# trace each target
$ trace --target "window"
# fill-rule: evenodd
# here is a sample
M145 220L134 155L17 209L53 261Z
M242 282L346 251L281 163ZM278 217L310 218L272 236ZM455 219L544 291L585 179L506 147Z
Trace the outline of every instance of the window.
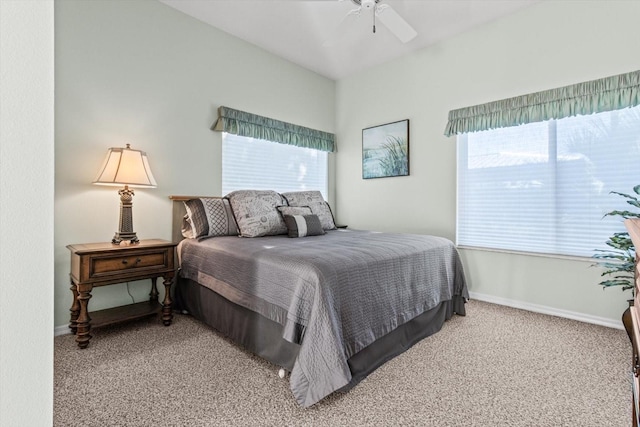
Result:
M622 197L610 194L611 190L633 195L633 186L640 184L640 106L584 116L578 116L480 132L470 133L458 136L458 216L457 239L459 245L518 251L590 257L595 249L606 249L605 242L612 233L625 230L623 224L616 218L602 218L604 214L614 209L626 210L629 206Z
M228 133L223 133L222 146L222 193L226 194L234 190L249 189L274 190L280 192L308 190L319 190L327 201L328 175L328 156L326 151L300 147L236 135Z

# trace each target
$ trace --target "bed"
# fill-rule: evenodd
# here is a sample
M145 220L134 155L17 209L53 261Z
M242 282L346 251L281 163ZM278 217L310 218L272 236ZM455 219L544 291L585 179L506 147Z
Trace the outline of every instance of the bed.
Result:
M287 197L274 192L233 192L223 198L171 196L173 203L173 239L180 242L178 249L179 272L175 290L176 306L224 334L243 347L290 372L290 387L295 400L303 407L311 406L335 391L348 390L385 362L403 352L420 340L439 331L452 314L464 315L468 293L461 261L453 242L440 237L422 235L383 233L335 227L330 209L318 192L289 193ZM265 235L250 227L266 225L273 233ZM202 226L196 226L198 217L209 235L202 236ZM292 227L295 235L304 234L303 238L290 238ZM213 227L222 232L211 237Z

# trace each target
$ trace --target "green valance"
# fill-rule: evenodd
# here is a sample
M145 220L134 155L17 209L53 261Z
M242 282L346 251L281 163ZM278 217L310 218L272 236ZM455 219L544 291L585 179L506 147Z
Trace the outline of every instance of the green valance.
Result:
M218 131L291 145L331 152L335 151L335 138L334 134L308 128L249 113L222 106L218 109L219 117L212 130Z
M628 73L544 91L450 111L445 132L446 136L513 126L552 119L558 119L578 115L585 115L636 106L640 104L640 71L633 71Z

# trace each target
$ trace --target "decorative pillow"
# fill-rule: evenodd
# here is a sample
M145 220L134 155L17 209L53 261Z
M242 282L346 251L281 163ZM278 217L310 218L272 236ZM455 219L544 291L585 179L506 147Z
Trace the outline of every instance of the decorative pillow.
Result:
M284 218L288 232L288 237L294 238L301 237L323 235L325 232L317 215L286 215L285 213Z
M281 215L310 215L313 213L310 207L306 206L281 206L277 208Z
M240 190L229 193L225 196L229 201L240 231L240 235L244 237L256 237L270 235L287 234L287 229L282 217L277 209L278 206L286 205L286 201L277 192L269 190Z
M183 220L182 235L187 238L197 238L211 236L217 236L238 235L238 229L228 200L220 198L198 198L185 201L184 204L187 212Z
M311 208L312 213L318 216L322 225L324 230L331 230L336 228L332 212L328 203L324 200L320 191L301 191L297 192L291 192L283 193L282 195L288 202L289 206L301 207L302 206L307 206Z

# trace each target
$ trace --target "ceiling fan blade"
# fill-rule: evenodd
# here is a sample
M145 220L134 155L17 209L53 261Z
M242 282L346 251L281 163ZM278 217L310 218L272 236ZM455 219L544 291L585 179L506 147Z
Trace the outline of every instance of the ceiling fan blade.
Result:
M417 32L389 5L384 5L387 6L383 8L379 6L376 12L378 18L398 39L404 43L406 43L417 36Z

